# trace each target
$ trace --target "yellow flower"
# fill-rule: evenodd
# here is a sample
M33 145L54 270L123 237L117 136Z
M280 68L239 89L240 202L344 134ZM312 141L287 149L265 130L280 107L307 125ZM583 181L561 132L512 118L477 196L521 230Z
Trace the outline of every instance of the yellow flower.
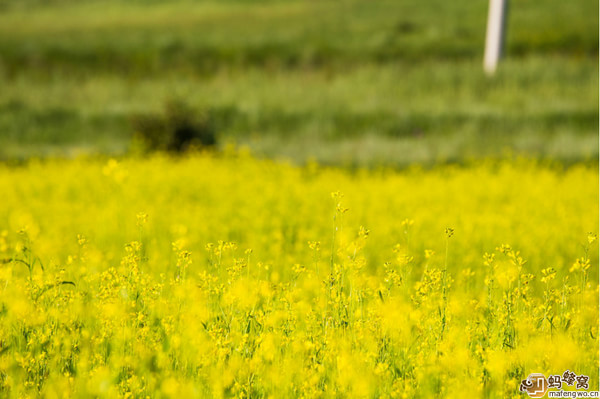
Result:
M587 237L589 245L597 241L598 237L597 234L592 233L590 232Z

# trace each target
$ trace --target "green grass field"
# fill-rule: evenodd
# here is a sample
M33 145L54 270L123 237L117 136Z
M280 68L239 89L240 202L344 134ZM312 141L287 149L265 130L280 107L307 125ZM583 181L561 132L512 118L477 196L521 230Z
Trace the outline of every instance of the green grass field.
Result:
M83 153L122 154L128 150L132 133L131 114L161 112L165 103L175 98L201 110L210 111L222 143L230 141L249 146L259 156L290 158L300 163L311 157L323 163L356 165L432 163L515 153L567 162L595 160L598 156L598 3L590 1L511 2L505 61L494 79L485 78L481 68L487 7L484 2L350 1L240 1L210 2L108 1L0 2L0 159L14 159L51 155L71 156Z

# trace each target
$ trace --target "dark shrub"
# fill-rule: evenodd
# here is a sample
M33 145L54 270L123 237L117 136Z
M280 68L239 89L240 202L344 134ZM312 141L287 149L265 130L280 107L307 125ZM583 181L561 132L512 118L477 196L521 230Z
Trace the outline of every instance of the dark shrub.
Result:
M162 114L142 114L134 115L131 120L134 131L134 148L140 149L144 152L157 151L181 152L191 147L200 148L208 148L216 146L216 137L214 125L207 111L197 111L181 101L171 101L166 104Z

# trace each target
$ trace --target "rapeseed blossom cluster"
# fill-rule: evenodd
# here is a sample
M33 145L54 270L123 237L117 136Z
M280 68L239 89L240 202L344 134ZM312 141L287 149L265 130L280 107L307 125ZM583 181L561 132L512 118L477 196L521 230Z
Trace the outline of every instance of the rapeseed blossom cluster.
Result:
M578 165L565 169L523 161L484 162L465 167L445 166L427 170L343 170L312 165L305 168L255 159L244 153L224 156L193 154L179 160L157 155L148 159L50 161L29 163L22 167L0 167L0 181L7 194L0 206L0 391L3 397L121 397L125 398L216 397L374 397L389 398L462 397L467 389L471 397L522 397L518 384L531 373L557 374L569 369L590 376L590 389L598 389L598 169Z

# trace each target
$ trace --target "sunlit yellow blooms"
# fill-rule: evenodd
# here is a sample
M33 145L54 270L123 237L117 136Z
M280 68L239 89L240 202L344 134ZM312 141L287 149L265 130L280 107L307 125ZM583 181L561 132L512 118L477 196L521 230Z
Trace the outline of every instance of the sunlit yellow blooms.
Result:
M590 265L590 263L589 259L585 258L578 258L573 264L569 270L571 272L580 271L585 272L589 269Z
M535 372L559 374L568 369L597 376L598 338L597 169L576 165L563 170L524 161L484 162L476 165L438 167L431 169L350 171L313 165L299 167L258 160L229 148L226 155L190 154L175 160L162 154L145 159L50 161L29 163L19 167L0 166L0 183L6 188L0 208L0 397L194 398L325 398L516 397L520 380ZM590 389L598 389L598 380L590 381Z
M555 278L556 274L556 270L553 268L547 268L540 271L542 272L542 276L540 280L545 283L547 283L551 281Z

